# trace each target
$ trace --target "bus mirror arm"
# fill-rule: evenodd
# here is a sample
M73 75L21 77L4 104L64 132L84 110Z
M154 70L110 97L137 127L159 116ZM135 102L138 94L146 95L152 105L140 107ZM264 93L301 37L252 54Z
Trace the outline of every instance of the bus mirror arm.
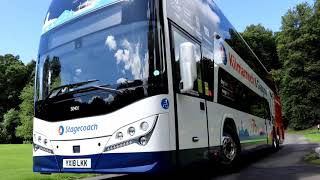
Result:
M180 45L180 50L179 54L180 58L180 70L181 80L179 84L179 88L181 93L185 93L193 89L194 87L194 82L197 78L196 55L195 57L195 47L193 43L189 42L185 42Z

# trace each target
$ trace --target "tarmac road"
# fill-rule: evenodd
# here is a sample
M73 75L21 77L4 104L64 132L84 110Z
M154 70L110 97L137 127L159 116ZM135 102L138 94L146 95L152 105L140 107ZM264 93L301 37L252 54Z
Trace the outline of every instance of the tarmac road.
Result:
M217 167L213 167L206 173L194 172L186 177L181 176L177 177L171 177L139 176L138 175L132 176L120 175L122 176L108 175L85 179L88 180L101 180L106 179L111 180L154 179L194 179L198 180L203 179L212 180L210 179L227 180L320 180L320 166L317 166L306 163L303 159L305 155L314 150L315 147L320 146L319 144L309 144L306 139L301 136L295 135L286 135L286 140L280 151L274 153L269 149L264 149L245 154L241 159L241 163L238 168L236 168L232 174L223 172L224 171Z
M304 137L296 135L286 135L286 139L284 144L279 152L268 154L264 149L264 153L259 152L262 154L261 158L253 158L248 162L248 166L241 169L237 172L233 174L219 176L214 179L222 180L253 180L257 179L260 180L320 180L320 166L315 166L309 164L303 160L304 156L314 149L316 147L320 144L312 144L308 143Z

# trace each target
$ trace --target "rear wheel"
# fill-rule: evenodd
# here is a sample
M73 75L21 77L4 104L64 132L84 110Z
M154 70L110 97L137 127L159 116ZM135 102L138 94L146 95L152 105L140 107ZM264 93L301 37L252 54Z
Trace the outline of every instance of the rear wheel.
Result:
M273 136L272 143L272 147L274 151L278 151L280 148L280 144L279 135L278 137L275 130L273 130Z

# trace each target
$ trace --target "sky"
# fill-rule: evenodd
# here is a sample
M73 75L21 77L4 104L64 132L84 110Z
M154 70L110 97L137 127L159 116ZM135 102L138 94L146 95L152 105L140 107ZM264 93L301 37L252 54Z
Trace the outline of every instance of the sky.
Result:
M0 11L0 56L8 53L21 56L19 57L25 64L37 58L38 45L41 34L41 30L46 14L48 8L50 4L51 0L1 0ZM216 0L216 2L230 21L239 32L243 31L247 25L254 24L261 24L267 28L277 32L281 28L281 18L289 9L302 2L307 2L312 4L315 0Z

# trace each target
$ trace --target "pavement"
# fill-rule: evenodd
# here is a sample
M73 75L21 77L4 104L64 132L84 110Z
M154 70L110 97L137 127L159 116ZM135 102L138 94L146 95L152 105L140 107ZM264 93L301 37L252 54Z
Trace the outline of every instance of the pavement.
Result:
M310 144L304 137L297 135L290 135L288 134L284 143L281 147L281 150L277 152L272 152L271 148L266 148L244 154L241 158L241 162L239 166L231 172L226 172L218 167L212 166L206 173L195 171L185 177L182 175L171 177L147 176L135 175L107 175L84 179L85 180L112 180L153 179L194 179L198 180L202 179L211 180L215 179L220 180L320 180L320 166L312 165L303 160L304 156L315 149L315 148L320 146L320 144Z

